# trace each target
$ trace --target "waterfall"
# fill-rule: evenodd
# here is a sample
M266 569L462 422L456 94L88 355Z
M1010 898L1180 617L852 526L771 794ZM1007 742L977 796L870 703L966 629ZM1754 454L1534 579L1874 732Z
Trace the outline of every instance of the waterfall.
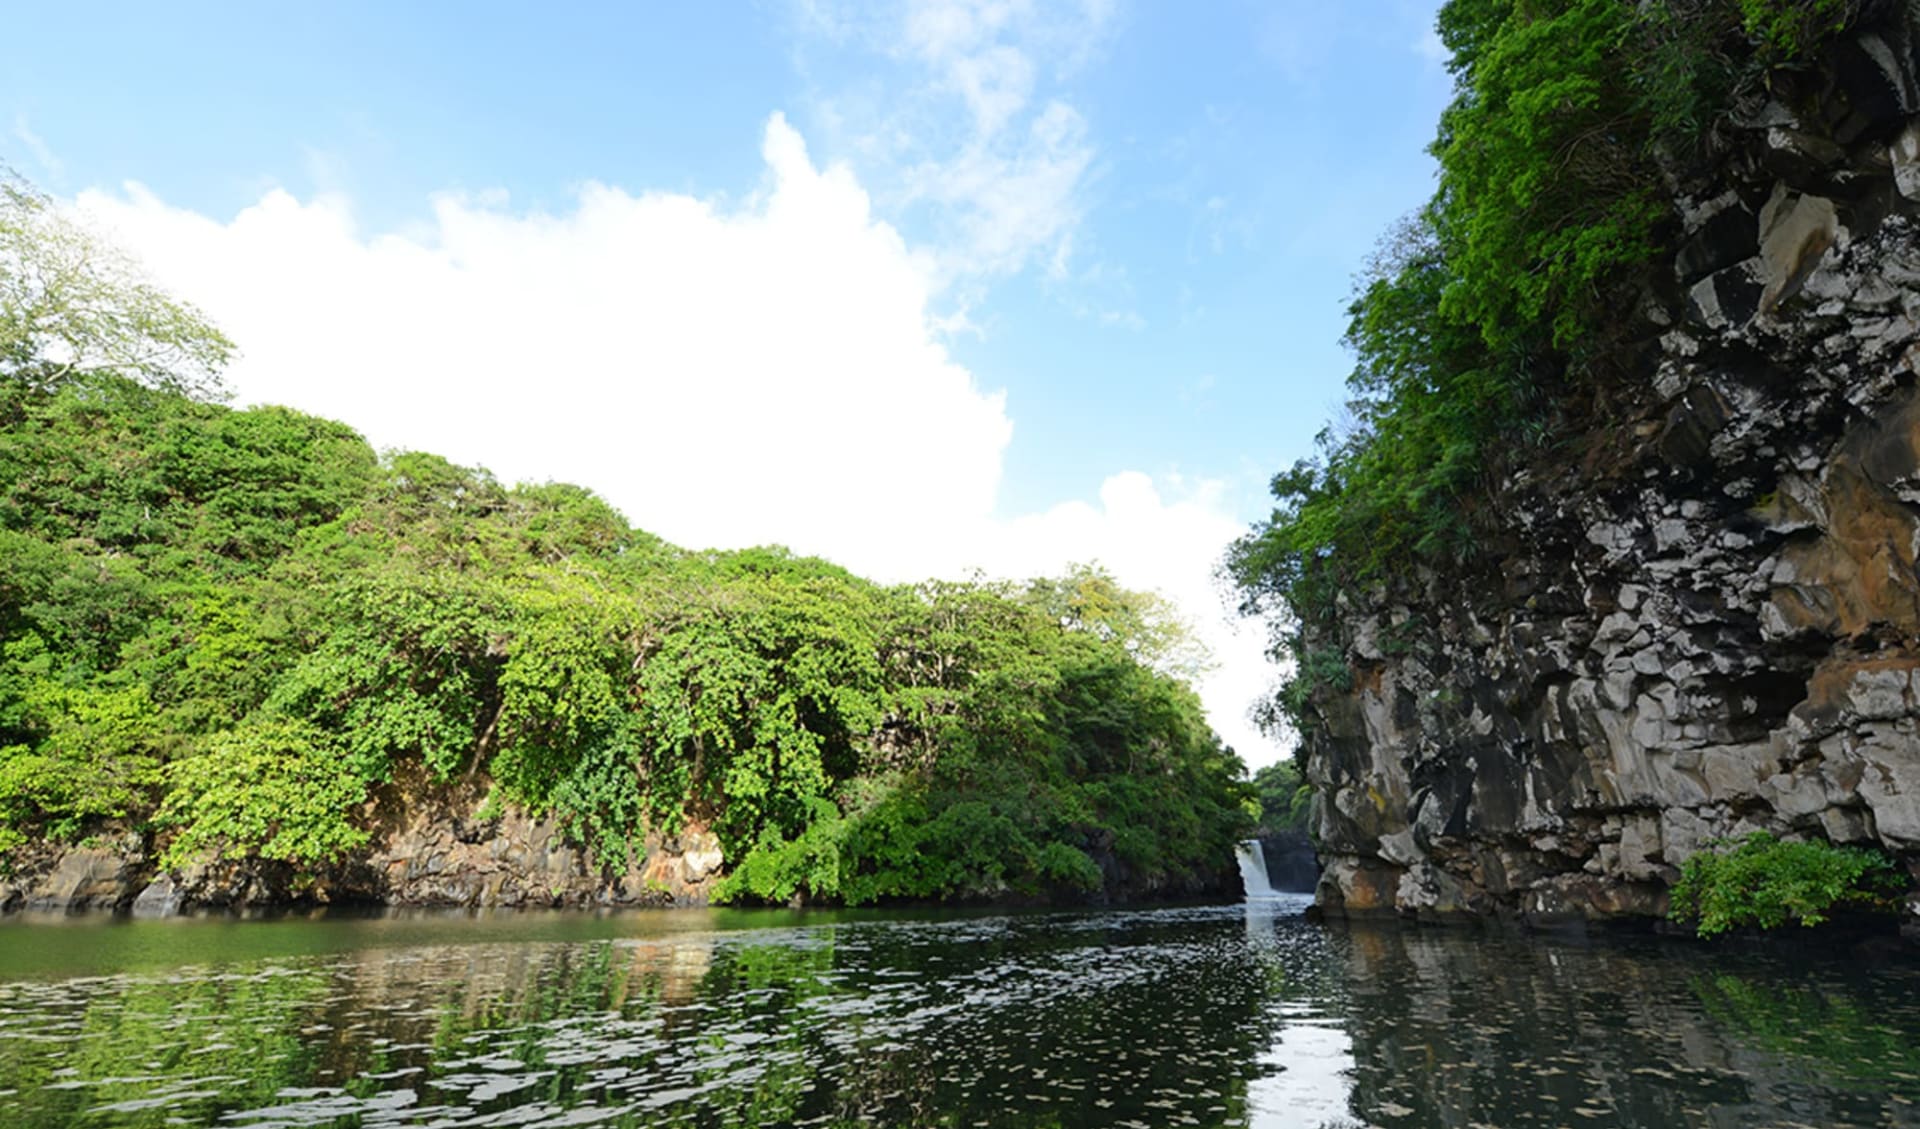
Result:
M1251 898L1275 896L1276 892L1270 885L1264 854L1259 841L1250 840L1240 843L1235 851L1246 895Z

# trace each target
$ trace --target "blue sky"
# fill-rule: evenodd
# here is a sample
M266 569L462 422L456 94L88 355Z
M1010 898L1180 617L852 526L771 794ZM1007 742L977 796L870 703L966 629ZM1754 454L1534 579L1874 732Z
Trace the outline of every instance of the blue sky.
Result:
M1132 582L1169 592L1215 641L1223 667L1203 689L1217 726L1256 763L1278 754L1242 716L1267 676L1256 642L1222 625L1207 571L1229 535L1265 510L1265 479L1300 456L1341 400L1343 304L1379 233L1432 191L1426 146L1449 90L1424 2L1021 3L1016 0L911 0L895 5L770 0L754 4L36 5L12 15L13 41L38 44L0 73L0 157L87 212L235 335L247 356L232 376L240 401L272 400L345 418L382 445L436 449L518 478L571 477L610 495L638 523L690 544L782 540L891 579L977 567L1011 574L1097 556Z

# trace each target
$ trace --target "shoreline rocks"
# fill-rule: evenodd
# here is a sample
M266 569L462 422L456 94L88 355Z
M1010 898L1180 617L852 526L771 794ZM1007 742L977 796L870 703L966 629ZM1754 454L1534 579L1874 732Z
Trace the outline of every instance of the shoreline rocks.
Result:
M372 842L342 862L305 873L285 863L243 860L196 864L170 874L159 869L156 848L131 829L120 829L71 845L36 842L14 853L12 871L0 875L0 913L109 911L147 918L207 912L246 912L306 906L350 906L464 909L689 907L706 905L728 866L721 840L711 829L691 820L676 836L653 831L621 868L604 867L568 839L560 822L512 809L489 812L485 779L434 782L420 766L408 766L375 792L362 816ZM1107 889L1079 903L1106 904L1187 900L1238 892L1238 876L1230 857L1210 879L1187 884L1146 882L1129 871L1107 843L1094 845ZM959 900L955 904L1035 905L1046 899L1000 894Z

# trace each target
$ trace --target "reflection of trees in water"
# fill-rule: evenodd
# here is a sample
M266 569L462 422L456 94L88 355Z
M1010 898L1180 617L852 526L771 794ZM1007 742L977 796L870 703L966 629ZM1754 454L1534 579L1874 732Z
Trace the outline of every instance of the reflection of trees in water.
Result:
M1833 962L1650 944L1585 946L1460 933L1355 928L1326 931L1264 912L1183 911L800 928L629 941L395 948L215 972L0 985L0 1125L34 1128L220 1123L227 1115L274 1109L281 1124L345 1126L410 1090L419 1123L470 1124L512 1111L545 1120L586 1105L619 1112L602 1124L739 1128L767 1124L1040 1127L1051 1126L1338 1122L1313 1106L1329 1097L1361 1124L1389 1127L1865 1125L1903 1124L1895 1099L1920 1099L1920 970L1880 974Z
M330 981L320 971L274 969L248 974L207 975L203 969L172 978L7 985L0 992L0 1012L7 1038L0 1039L0 1086L34 1098L32 1103L6 1113L8 1129L60 1129L81 1123L147 1127L179 1124L168 1119L267 1102L284 1087L303 1083L314 1070L317 1049L304 1033L319 1022ZM194 1095L207 1088L196 1080L219 1076L220 1102ZM99 1106L120 1107L107 1115L88 1115Z
M1920 1027L1915 1026L1916 1010L1910 998L1905 1009L1889 1009L1884 998L1871 998L1857 989L1836 991L1832 985L1808 989L1730 973L1690 977L1689 986L1719 1028L1751 1048L1809 1065L1844 1087L1877 1094L1893 1093L1920 1101Z
M0 1023L64 1035L58 1044L0 1037L0 1101L0 1122L41 1128L72 1124L158 1126L175 1116L201 1124L271 1109L281 1124L346 1125L406 1089L422 1119L457 1124L519 1106L548 1117L584 1104L622 1112L605 1125L682 1124L723 1127L786 1123L1015 1126L1218 1123L1247 1116L1247 1084L1280 1022L1267 1007L1285 971L1247 946L1237 916L1132 920L1114 916L873 927L848 926L612 943L448 946L377 950L259 970L257 975L118 978L39 987L52 1013L0 986ZM158 1099L198 1076L200 1096L88 1116L103 1103ZM57 1069L72 1070L70 1090L43 1090ZM193 1051L226 1042L227 1052L195 1061Z
M1898 1080L1905 1097L1920 1098L1920 1074L1898 1075L1868 1063L1898 1044L1911 1063L1916 999L1910 977L1894 1020L1885 1000L1862 995L1839 974L1779 959L1758 960L1749 977L1702 977L1699 966L1726 958L1702 947L1628 943L1592 946L1459 932L1355 927L1342 932L1355 1059L1353 1113L1381 1127L1590 1124L1625 1127L1906 1124L1888 1121L1885 1091L1834 1085L1833 1068L1843 1060L1881 1080ZM1835 1027L1878 1012L1882 1037L1788 1039L1789 1026L1825 1016ZM1800 1054L1807 1040L1835 1053L1825 1062ZM1820 986L1782 993L1774 984L1812 979Z
M1119 925L1109 929L1077 920L1073 929L1042 924L840 930L832 983L821 994L793 1002L795 1011L816 1013L783 1028L800 1038L814 1086L792 1114L796 1121L841 1124L1038 1126L1123 1123L1172 1124L1189 1115L1207 1125L1243 1115L1248 1068L1272 1034L1261 1022L1268 975L1215 919L1199 938L1191 928L1148 932ZM731 956L716 961L717 976Z

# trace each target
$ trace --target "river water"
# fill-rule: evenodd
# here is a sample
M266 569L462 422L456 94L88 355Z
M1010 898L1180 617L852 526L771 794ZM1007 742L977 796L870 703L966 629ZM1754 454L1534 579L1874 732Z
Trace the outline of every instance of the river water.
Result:
M1654 939L1582 942L1458 931L1318 926L1299 916L1305 899L1278 897L1237 905L1113 912L948 915L697 912L298 920L114 922L98 918L0 922L0 1126L464 1127L534 1125L1136 1127L1892 1126L1920 1124L1920 966L1848 950L1718 948Z

